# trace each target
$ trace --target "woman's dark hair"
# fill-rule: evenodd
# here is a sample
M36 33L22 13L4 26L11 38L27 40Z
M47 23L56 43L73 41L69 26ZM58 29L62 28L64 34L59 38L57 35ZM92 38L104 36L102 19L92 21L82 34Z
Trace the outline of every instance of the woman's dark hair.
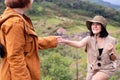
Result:
M23 8L27 6L30 2L30 0L5 0L6 7L7 6L11 8Z
M101 29L100 36L99 37L103 38L108 36L109 34L103 25L101 23ZM90 28L90 36L94 36L94 33L92 32L92 28ZM91 24L92 26L92 23Z

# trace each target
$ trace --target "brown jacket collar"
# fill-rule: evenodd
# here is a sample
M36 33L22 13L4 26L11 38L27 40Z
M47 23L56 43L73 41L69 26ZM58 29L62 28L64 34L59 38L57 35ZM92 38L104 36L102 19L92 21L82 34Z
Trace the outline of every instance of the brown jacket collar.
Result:
M23 17L23 16L27 18L29 21L30 19L30 18L23 14L24 15L19 14L12 9L13 8L7 7L3 13L0 17L0 25L6 20L11 17L16 16L17 16L23 19L26 24L29 25L31 24L28 24L24 18Z

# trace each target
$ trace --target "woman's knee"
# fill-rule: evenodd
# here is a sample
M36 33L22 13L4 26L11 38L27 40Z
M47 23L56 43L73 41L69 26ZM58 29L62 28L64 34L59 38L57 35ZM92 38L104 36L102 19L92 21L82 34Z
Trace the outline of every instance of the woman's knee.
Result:
M108 80L109 79L107 74L106 74L102 72L97 72L92 78L92 80Z

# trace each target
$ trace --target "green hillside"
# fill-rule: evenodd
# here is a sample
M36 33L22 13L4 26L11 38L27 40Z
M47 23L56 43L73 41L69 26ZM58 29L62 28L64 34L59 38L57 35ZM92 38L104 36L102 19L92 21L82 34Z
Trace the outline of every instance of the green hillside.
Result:
M88 2L83 1L83 2L81 1L80 4L75 3L74 1L72 2L71 2L67 0L63 0L67 2L64 2L62 3L58 0L58 2L56 1L57 2L53 2L43 1L38 4L40 5L35 5L38 3L34 3L34 4L31 9L28 13L34 15L34 17L31 17L34 19L33 22L34 20L35 22L35 17L43 20L43 23L42 24L47 22L47 18L48 19L52 18L52 20L56 20L57 18L58 22L56 23L56 22L53 21L54 24L55 22L56 24L54 29L51 29L54 27L50 27L50 25L45 24L49 30L51 30L49 29L53 30L60 25L62 27L69 29L68 27L76 26L76 28L81 28L78 26L85 26L85 21L96 15L101 15L105 16L108 20L109 24L113 26L118 26L118 28L120 24L119 22L120 14L119 14L120 12L117 11L113 9L100 6L99 6L95 4L94 5ZM64 22L64 25L59 23L65 21L60 19L62 18L66 19L65 18L70 20L70 22L68 21ZM67 24L68 22L69 26L65 26L65 24ZM69 5L71 4L72 6ZM56 0L52 0L54 1ZM81 0L79 0L77 0L79 1ZM90 6L90 10L89 8ZM83 4L85 5L82 5ZM58 23L58 26L57 24Z
M117 51L120 56L120 49L120 25L119 20L120 22L120 12L110 8L105 7L95 4L91 3L86 0L35 0L34 4L33 5L30 10L26 12L31 18L35 29L39 37L51 35L56 35L56 31L60 28L65 28L63 29L67 31L62 35L65 39L66 38L73 40L80 40L85 36L88 31L85 24L85 21L92 18L93 16L97 15L101 15L107 18L108 22L108 24L107 28L110 33L110 35L114 36L118 41L117 47ZM86 74L86 53L84 52L84 48L80 49L77 49L63 44L59 44L57 48L39 51L40 52L39 54L41 61L41 73L42 79L40 80L85 80ZM120 78L120 73L119 71L109 80L119 80ZM6 8L3 6L3 2L0 1L0 13L2 13L4 8Z
M119 10L120 10L120 5L115 5L108 2L106 2L102 0L87 0L93 2L94 2L98 4L112 8Z

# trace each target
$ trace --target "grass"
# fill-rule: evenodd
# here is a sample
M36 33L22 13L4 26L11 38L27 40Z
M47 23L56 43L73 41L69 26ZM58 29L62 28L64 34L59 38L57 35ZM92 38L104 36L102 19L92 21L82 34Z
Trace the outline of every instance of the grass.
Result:
M73 26L68 29L68 30L70 34L77 34L83 32L87 32L88 31L86 27L84 26Z
M47 24L50 25L57 25L61 23L62 21L61 20L54 17L49 18L47 20Z

